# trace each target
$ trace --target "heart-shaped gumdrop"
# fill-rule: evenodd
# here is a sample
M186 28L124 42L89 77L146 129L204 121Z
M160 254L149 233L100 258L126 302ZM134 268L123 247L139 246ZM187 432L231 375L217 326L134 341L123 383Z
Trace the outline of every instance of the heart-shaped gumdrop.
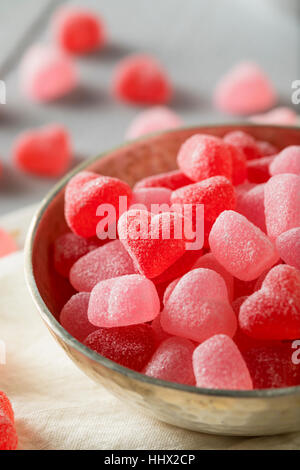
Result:
M300 272L294 267L280 264L269 271L263 282L260 290L255 292L245 300L240 309L239 318L240 326L243 332L252 337L257 339L274 340L295 339L300 337Z
M104 176L91 172L83 171L74 176L69 182L66 188L65 197L65 216L67 223L72 231L78 235L87 238L95 236L98 231L105 231L105 224L97 229L97 225L105 218L109 224L116 224L119 216L119 212L120 197L125 197L127 204L130 204L132 194L131 189L128 184L116 178Z
M64 173L67 169L71 161L71 148L69 134L63 126L52 124L43 127L39 129L27 131L18 136L15 142L13 150L13 158L15 163L18 168L25 172L45 177L55 177Z
M183 224L184 218L178 213L165 212L154 216L148 211L134 209L126 212L119 218L118 229L119 237L141 273L150 279L160 275L164 271L183 255L186 249L186 241L183 234L184 230Z

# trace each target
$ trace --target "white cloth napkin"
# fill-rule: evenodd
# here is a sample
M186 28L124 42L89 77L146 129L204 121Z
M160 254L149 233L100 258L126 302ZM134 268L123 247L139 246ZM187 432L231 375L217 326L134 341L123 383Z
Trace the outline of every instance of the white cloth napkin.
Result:
M6 364L0 365L0 390L4 390L11 399L15 410L20 449L153 449L157 450L232 449L300 449L300 433L296 433L272 437L242 438L215 436L188 431L165 424L142 414L117 399L99 385L95 384L76 367L56 343L42 322L27 290L23 272L23 253L21 251L0 260L0 340L4 341L6 346ZM26 209L24 218L18 211L17 219L10 215L7 228L16 233L21 244L33 210ZM1 218L0 226L6 227L5 218Z

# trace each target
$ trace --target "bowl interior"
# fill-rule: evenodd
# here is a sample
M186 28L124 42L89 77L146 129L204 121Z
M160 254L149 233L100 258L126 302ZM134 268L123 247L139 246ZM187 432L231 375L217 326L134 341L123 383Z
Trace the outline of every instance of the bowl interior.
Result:
M74 174L84 169L115 177L121 178L132 186L137 181L143 177L162 172L176 169L176 155L181 144L189 137L198 132L221 136L231 131L239 129L249 133L259 140L266 140L274 144L280 149L288 145L300 144L300 128L293 128L273 126L249 125L220 125L176 130L153 136L127 144L102 156L101 155L85 162L64 178L44 200L33 223L28 242L29 262L35 288L33 294L50 328L53 317L57 319L64 304L70 297L75 292L67 280L63 278L54 270L53 263L52 249L54 240L63 233L67 232L68 228L64 220L64 189L67 182ZM75 340L73 345L79 344ZM60 331L59 335L65 334Z

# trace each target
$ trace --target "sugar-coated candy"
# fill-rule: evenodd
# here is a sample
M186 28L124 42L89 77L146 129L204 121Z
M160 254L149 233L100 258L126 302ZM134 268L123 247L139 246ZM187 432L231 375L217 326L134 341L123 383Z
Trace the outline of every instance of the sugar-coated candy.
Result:
M172 87L166 72L156 59L151 56L145 55L133 55L121 60L117 66L113 77L112 90L115 97L119 100L132 103L149 105L156 104L164 104L170 100L172 93Z
M144 324L138 324L138 325L109 328L101 328L88 336L83 344L105 357L116 362L121 365L137 371L141 371L153 354L155 350L155 341L153 331L150 325Z
M119 240L113 240L102 246L83 256L75 262L70 271L70 281L72 285L77 291L90 292L97 283L104 280L126 275L137 273L131 258Z
M154 278L158 276L170 266L185 253L186 247L185 238L177 236L178 228L184 233L183 223L184 219L180 214L168 212L155 215L143 210L129 210L120 217L118 224L118 228L119 238L129 253L140 273L149 278Z
M239 279L246 281L250 281L256 278L265 270L274 265L278 258L274 245L260 229L249 221L246 217L234 211L224 211L219 216L213 226L209 236L209 242L212 253L228 272Z
M197 216L196 211L196 206L202 204L204 207L204 235L205 241L207 241L209 233L213 224L220 213L227 209L234 209L236 202L235 191L233 186L229 180L223 176L214 176L194 184L188 185L178 189L172 193L171 200L172 204L178 204L182 205L187 204L192 205L192 215L194 227L196 223Z
M158 276L152 279L156 286L162 283L170 282L176 278L180 277L190 270L193 266L195 262L202 253L202 249L198 250L188 250L170 266Z
M93 250L99 247L99 241L96 239L85 239L73 233L65 233L57 238L54 243L53 249L54 253L53 257L54 259L54 264L56 271L64 277L69 277L69 273L71 268L76 261L83 256Z
M162 342L142 372L149 376L164 380L189 385L195 385L195 379L193 371L192 356L195 346L192 342L187 339L176 337L172 337Z
M106 33L104 25L101 19L98 15L91 11L83 8L67 6L62 6L55 13L52 21L52 25L54 38L57 44L68 53L77 54L84 54L103 47L106 41Z
M244 152L244 154L247 160L251 160L256 159L262 157L262 155L258 145L255 139L249 134L243 131L238 130L227 133L224 137L224 142L233 146L235 146Z
M162 329L160 319L160 315L159 315L151 322L151 326L152 328L154 333L155 341L156 345L158 345L162 343L162 342L170 337L170 335Z
M253 381L253 388L257 389L274 388L278 388L299 385L300 383L300 369L298 364L294 364L292 360L293 349L291 347L291 343L284 343L277 341L276 342L259 345L257 344L248 349L242 354L246 363Z
M170 206L170 200L172 192L171 190L166 188L160 187L156 187L152 188L145 188L135 189L132 194L132 200L130 208L138 208L147 210L150 212L158 213L159 212L166 211L167 206L166 205ZM164 205L161 211L158 210L158 205Z
M298 122L298 117L296 113L293 109L286 107L278 107L266 113L251 116L250 119L252 121L261 124L268 124L289 125L294 125Z
M289 146L283 149L273 160L270 165L270 174L273 176L277 174L286 173L290 173L300 175L300 145Z
M170 109L166 107L160 106L156 106L142 112L136 116L130 125L126 133L126 139L135 139L148 134L160 131L177 128L183 125L183 122L179 116L175 112Z
M264 201L265 205L265 211L267 231L270 238L275 239L282 233L296 227L300 227L300 175L290 174L280 174L272 177L270 179L265 186L265 197Z
M168 172L143 178L135 184L134 189L135 190L142 188L153 187L164 187L173 190L175 190L181 187L192 183L193 181L187 177L184 173L179 170L176 170Z
M264 232L266 232L265 216L264 209L264 183L256 185L248 191L238 193L237 198L236 211L245 216L249 221L253 223L257 226Z
M179 282L180 278L176 278L178 279L175 279L171 282L169 283L164 292L163 299L163 305L167 305L166 304L171 294L178 282Z
M270 177L269 167L273 160L274 160L274 156L267 156L269 157L264 157L257 159L252 160L247 162L247 177L249 181L258 184L260 184L268 181Z
M160 301L154 284L148 279L141 275L133 274L105 280L98 283L93 289L91 293L88 310L88 318L91 323L99 327L115 327L131 325L150 321L154 319L158 314L160 310Z
M278 153L278 150L276 146L267 141L256 141L257 146L262 156L270 156L274 155Z
M215 334L223 333L233 337L237 324L235 315L228 302L228 295L225 282L219 274L209 269L199 268L188 272L177 283L167 299L163 310L161 313L161 324L163 329L170 334L190 339L200 343Z
M14 239L7 231L2 228L0 228L0 258L8 255L18 250L18 247L15 240Z
M276 240L276 247L281 258L285 263L296 268L300 271L300 225L299 227L291 229L287 231L282 233Z
M16 430L14 425L12 421L7 417L0 414L0 451L5 450L16 450L18 442L18 438Z
M46 102L57 99L71 92L77 86L78 80L77 70L71 57L62 51L54 47L38 44L31 47L25 54L21 62L20 71L20 82L23 93L29 98L36 101Z
M14 422L14 412L10 401L6 394L2 391L0 391L0 415L3 415L9 418L12 423Z
M98 328L90 323L87 316L90 293L82 292L72 296L62 309L59 320L62 326L74 337L81 342L90 334Z
M233 281L233 276L228 272L226 270L216 259L212 253L207 253L202 256L201 255L193 266L193 269L200 268L204 268L213 270L220 274L224 280L226 284L227 288L229 301L232 301L233 297L234 288Z
M214 94L214 104L219 110L230 114L239 115L249 114L264 111L274 105L276 101L276 94L271 82L259 65L253 62L244 61L238 64L231 69L221 78L216 87Z
M244 333L256 339L275 340L296 339L300 337L300 273L296 268L286 265L280 264L271 269L266 276L262 284L261 289L255 292L247 298L240 308L239 319L239 325Z
M12 152L15 165L24 172L44 177L56 177L62 175L68 168L71 162L72 156L70 138L66 129L62 125L51 124L38 129L25 131L16 138Z
M73 232L78 235L87 238L95 236L98 231L97 226L103 219L106 220L106 211L104 211L105 216L100 217L97 213L97 209L102 205L111 205L115 210L115 216L108 217L110 225L116 224L119 216L119 199L121 196L126 198L128 206L130 204L132 195L131 189L128 184L116 178L109 177L86 171L82 171L76 175L68 182L65 193L65 218L68 225ZM101 231L105 232L105 226Z
M239 147L234 145L228 144L227 145L229 150L231 154L232 166L232 184L236 186L237 185L243 184L246 179L247 175L246 158L244 151Z
M193 367L197 386L203 388L224 389L243 390L252 389L253 386L250 374L246 364L240 352L234 342L229 336L223 334L219 334L213 336L202 343L194 350L193 357Z
M177 158L177 162L180 170L193 181L200 181L214 176L221 175L226 177L231 180L232 172L232 162L231 153L227 145L225 145L222 139L214 136L203 134L196 134L188 138L181 146Z

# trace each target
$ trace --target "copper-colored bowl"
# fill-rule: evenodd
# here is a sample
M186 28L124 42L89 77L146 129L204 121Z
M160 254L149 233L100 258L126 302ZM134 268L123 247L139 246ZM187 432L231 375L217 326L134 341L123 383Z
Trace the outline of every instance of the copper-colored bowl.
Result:
M270 141L280 148L293 144L300 144L300 128L291 128L275 126L240 125L221 125L197 127L166 132L124 145L119 148L85 162L65 177L43 201L31 225L26 244L26 276L28 285L41 316L52 334L68 355L85 373L120 398L127 401L166 422L188 429L210 433L234 435L259 435L276 434L300 430L300 386L289 388L247 391L214 390L197 388L159 380L151 378L123 367L95 353L76 340L58 323L57 319L62 306L72 293L70 285L55 273L52 265L51 250L54 239L67 230L63 214L65 184L74 174L85 169L120 178L132 185L141 178L153 174L174 169L176 165L176 154L182 142L190 136L199 132L222 136L229 131L240 129L250 133L257 139Z

